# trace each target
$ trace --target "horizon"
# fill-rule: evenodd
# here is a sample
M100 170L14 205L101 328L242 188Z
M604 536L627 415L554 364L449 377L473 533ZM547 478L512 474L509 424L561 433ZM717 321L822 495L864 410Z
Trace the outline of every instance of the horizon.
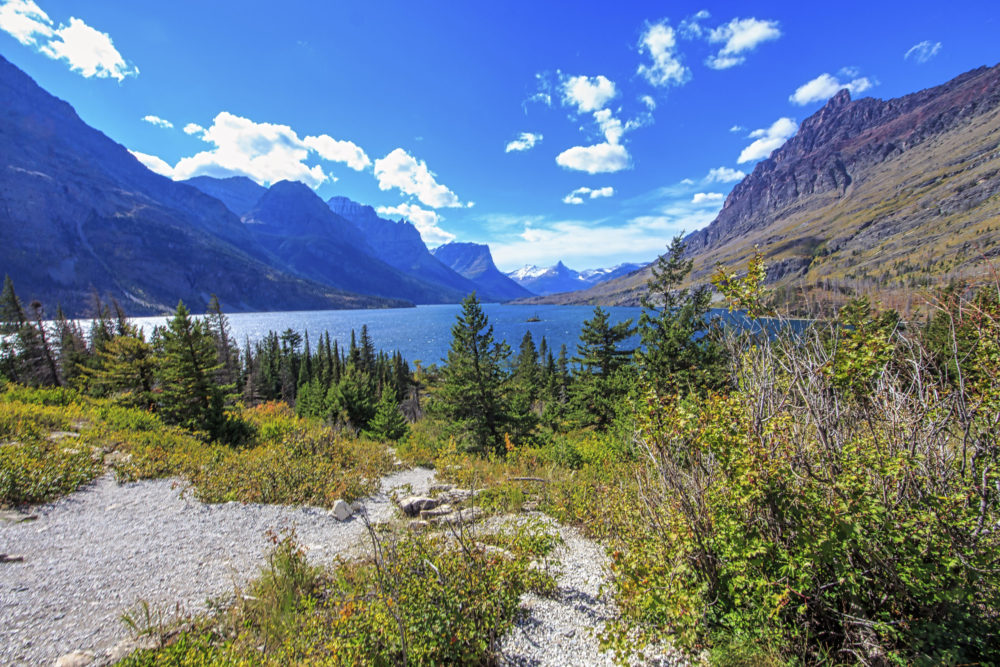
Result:
M304 182L325 200L336 194L373 207L385 218L411 220L430 247L449 241L487 243L501 271L563 263L577 271L651 261L664 252L672 236L697 230L713 220L731 189L840 89L887 100L943 83L965 71L995 64L995 12L984 2L954 10L929 3L910 4L903 16L874 3L817 7L775 2L749 14L722 3L686 3L668 14L652 4L622 8L610 15L520 4L432 11L399 3L374 8L358 2L332 8L288 5L278 15L228 3L122 8L104 0L79 7L65 0L8 0L0 3L0 53L54 95L71 103L83 120L123 145L154 171L181 180L195 176L246 176L265 186L284 179Z

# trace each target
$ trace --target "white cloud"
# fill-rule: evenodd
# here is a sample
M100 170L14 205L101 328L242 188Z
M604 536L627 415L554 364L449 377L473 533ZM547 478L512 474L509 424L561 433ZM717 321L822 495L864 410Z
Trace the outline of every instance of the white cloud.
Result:
M450 190L436 181L435 176L427 167L426 163L416 159L400 148L396 148L386 156L374 162L374 172L381 190L396 188L406 194L416 196L424 205L434 208L463 206L457 196Z
M52 37L54 33L51 20L45 12L32 0L9 0L0 7L0 29L10 34L23 45L30 46L36 46L39 37L46 38Z
M690 203L698 205L709 203L714 204L724 199L724 195L720 193L708 192L709 193L700 192L693 195Z
M684 38L691 39L699 38L704 34L705 30L700 23L703 20L710 18L711 14L706 10L701 10L692 16L684 20L680 23L678 28L679 32Z
M753 50L761 43L778 38L782 35L777 21L752 18L741 19L735 18L729 22L711 30L708 35L708 41L714 43L725 43L720 51L706 60L706 64L713 69L726 69L743 63L746 58L745 54Z
M641 95L640 100L646 107L650 111L654 111L657 106L656 102L652 96L648 95Z
M142 120L155 126L167 129L170 129L174 127L170 121L166 120L154 115L147 115L142 118Z
M174 170L169 164L157 156L144 153L138 151L130 150L129 152L139 160L142 164L155 173L168 177L173 177Z
M729 183L738 181L743 179L747 175L742 171L722 166L724 167L712 168L704 180L709 183L715 182L722 183Z
M562 201L567 204L579 205L584 203L584 196L590 199L605 198L610 197L614 195L614 188L610 186L594 189L587 187L580 187L568 194Z
M542 140L543 136L537 133L521 132L518 138L507 143L505 148L505 152L526 151L531 149Z
M775 121L770 127L753 131L749 136L755 140L741 152L737 160L740 164L765 158L784 143L787 139L793 136L797 130L797 125L792 118L783 117Z
M685 178L680 181L681 184L688 185L694 185L695 182L691 179L689 178Z
M410 221L416 227L424 241L429 245L434 246L450 242L455 239L455 235L442 229L438 225L442 217L435 211L423 209L414 204L404 203L394 207L381 206L376 209L377 214L388 217L400 216Z
M128 64L114 46L110 36L93 28L80 19L71 16L68 25L62 23L57 29L47 14L32 0L7 0L0 8L0 28L10 34L22 44L33 47L39 52L52 59L66 61L72 71L76 71L86 78L113 78L121 82L125 77L138 75L138 68Z
M186 134L201 137L206 132L205 128L197 124L192 122L185 125L183 130Z
M582 76L570 76L562 82L562 103L567 106L575 106L578 112L583 113L597 111L603 109L609 101L617 95L616 87L613 81L602 75L592 77Z
M288 125L260 123L226 112L220 112L215 118L211 127L204 131L201 138L215 148L183 158L175 165L173 177L179 180L199 175L222 177L242 175L266 185L282 180L298 180L314 188L328 180L328 176L319 165L309 166L304 162L309 156L310 149Z
M334 139L328 135L324 134L317 136L307 136L303 139L303 143L318 154L322 158L328 161L344 163L350 168L356 171L362 171L371 165L371 161L365 152L358 146L350 141Z
M942 47L942 43L926 40L912 46L904 55L904 60L912 58L918 63L924 63L936 56Z
M556 157L556 163L567 169L582 171L592 174L603 173L614 173L628 168L630 164L630 157L624 146L607 142L589 146L575 146L564 151Z
M796 90L788 99L793 103L799 105L806 105L814 102L825 101L832 97L842 89L848 89L853 96L871 88L873 84L871 80L866 77L861 77L843 83L836 77L827 73L824 73L800 86Z
M136 76L140 73L137 67L128 65L114 46L110 36L91 27L79 19L71 16L69 26L61 26L55 32L56 37L40 47L40 52L56 60L65 60L69 65L71 70L79 73L86 78L113 78L121 82L128 76Z
M734 125L729 128L729 132L736 133L744 131L746 128L741 125L738 124Z
M691 77L691 72L680 60L677 50L677 42L675 30L664 21L658 23L648 24L639 41L639 51L649 57L652 63L642 64L637 68L637 73L645 78L651 85L659 87L685 84Z

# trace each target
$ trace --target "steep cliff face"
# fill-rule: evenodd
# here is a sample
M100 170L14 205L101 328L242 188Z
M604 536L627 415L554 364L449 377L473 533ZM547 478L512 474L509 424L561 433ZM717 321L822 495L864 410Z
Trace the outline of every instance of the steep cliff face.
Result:
M1000 252L1000 65L972 70L940 86L888 101L871 98L852 100L846 89L833 97L824 107L801 123L798 132L733 189L715 221L686 238L688 253L695 261L694 279L703 281L718 263L731 268L742 267L757 245L769 263L768 278L772 283L813 289L821 285L842 291L903 292L981 273ZM649 269L557 300L563 303L637 303L649 276Z
M221 202L188 185L176 183L145 168L126 149L82 121L70 105L48 94L19 69L0 57L0 239L0 271L10 274L21 297L26 301L39 299L52 314L59 303L70 316L86 314L94 290L119 300L131 314L172 311L180 298L195 311L205 308L213 291L227 310L311 309L398 305L405 302L354 295L293 275L272 264L270 254Z
M459 274L472 281L477 287L477 295L481 301L505 301L532 296L531 292L516 283L497 269L488 246L484 244L452 242L434 249L434 256Z

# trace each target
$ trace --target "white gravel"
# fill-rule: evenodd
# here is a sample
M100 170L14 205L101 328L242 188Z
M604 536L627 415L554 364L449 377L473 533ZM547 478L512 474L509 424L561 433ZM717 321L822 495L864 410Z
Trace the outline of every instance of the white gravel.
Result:
M118 485L107 475L86 488L53 503L31 509L37 520L19 523L0 522L0 551L24 561L0 563L0 665L51 664L56 658L76 650L89 650L101 657L128 634L119 616L142 599L169 613L201 611L207 598L224 595L259 572L268 548L265 533L295 527L297 538L316 562L327 562L359 541L366 530L357 516L341 524L321 508L230 503L210 506L181 493L185 483L174 480L154 480ZM386 492L407 484L416 492L425 491L433 479L433 471L417 468L385 477L381 492L364 503L370 519L376 522L388 519L394 511Z
M522 597L521 608L523 612L514 629L505 636L501 643L501 664L522 666L565 665L614 665L613 653L601 652L597 636L616 612L613 599L601 589L609 580L608 557L600 544L584 537L575 528L563 526L539 513L538 517L561 537L562 542L549 557L559 562L556 594L551 598L528 594ZM689 664L680 652L665 647L642 660L641 664L681 666Z

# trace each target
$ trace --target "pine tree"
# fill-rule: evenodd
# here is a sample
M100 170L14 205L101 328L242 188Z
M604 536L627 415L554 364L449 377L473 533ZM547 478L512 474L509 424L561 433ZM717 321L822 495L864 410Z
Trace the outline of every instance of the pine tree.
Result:
M374 415L370 421L365 435L373 439L389 441L397 441L407 434L409 427L390 388L386 388L382 393Z
M214 438L221 436L225 426L224 406L225 398L224 389L213 380L220 367L214 339L205 321L193 319L183 303L180 301L173 317L159 333L156 343L157 362L156 375L160 392L158 398L160 409L166 421L197 431L204 431Z
M96 366L83 369L91 389L102 395L112 395L125 404L148 409L154 405L153 393L156 365L152 346L145 341L141 331L135 325L125 329L124 334L116 336L105 343L97 354Z
M217 355L221 367L215 380L220 384L233 384L237 382L239 371L239 350L233 338L227 317L223 313L221 306L216 295L212 293L206 314L206 320L216 345Z
M326 399L327 413L332 421L343 423L357 430L364 430L376 412L376 387L373 378L349 362L338 382L329 389Z
M505 452L504 436L508 433L512 421L506 401L506 386L508 378L504 368L511 353L506 343L495 343L493 329L473 292L462 303L462 311L452 329L453 338L447 358L447 364L442 370L442 386L435 396L436 407L450 423L450 430L465 441L473 450Z

